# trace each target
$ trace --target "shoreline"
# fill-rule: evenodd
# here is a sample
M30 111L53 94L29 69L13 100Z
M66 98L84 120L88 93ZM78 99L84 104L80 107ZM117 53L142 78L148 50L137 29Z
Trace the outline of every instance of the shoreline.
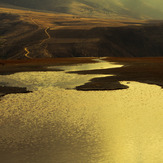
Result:
M123 58L105 57L100 59L111 63L124 65L123 67L111 68L101 69L99 66L99 69L79 71L68 71L64 73L70 73L70 74L74 73L80 75L111 75L113 76L99 77L95 77L90 80L84 84L76 87L75 89L79 91L103 91L107 90L107 91L124 89L128 89L130 85L121 84L121 81L136 82L144 83L149 84L153 84L158 86L163 87L163 57L155 58ZM54 59L44 59L22 60L15 60L3 61L4 65L0 65L0 75L8 75L13 74L19 72L42 72L65 71L55 67L59 66L68 66L81 64L88 63L97 63L96 58L58 58ZM13 93L29 93L26 88L12 87L5 86L7 87L0 86L0 93L8 94ZM54 66L54 68L50 69L49 70L48 66Z

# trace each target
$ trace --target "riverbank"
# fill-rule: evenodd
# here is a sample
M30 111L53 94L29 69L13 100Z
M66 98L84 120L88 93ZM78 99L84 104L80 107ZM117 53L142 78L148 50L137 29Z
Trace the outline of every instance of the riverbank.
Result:
M163 58L118 58L106 57L104 58L89 58L67 58L45 59L21 60L15 60L1 61L0 70L0 75L8 75L16 73L25 72L53 72L62 71L67 74L77 74L76 77L77 78L82 75L86 76L92 75L92 79L88 77L89 80L85 80L86 83L77 86L76 89L84 91L99 90L111 90L126 89L129 87L120 83L121 81L125 81L132 82L132 81L144 83L157 85L163 87ZM110 63L112 63L116 66L111 65L109 66ZM99 61L104 63L98 63Z

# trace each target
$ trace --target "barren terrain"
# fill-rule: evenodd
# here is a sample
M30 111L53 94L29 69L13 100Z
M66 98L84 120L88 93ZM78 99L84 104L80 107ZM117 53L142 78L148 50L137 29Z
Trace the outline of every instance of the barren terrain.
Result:
M147 19L162 19L163 17L163 13L162 9L163 3L161 0L136 0L138 1L130 0L99 0L47 0L40 0L42 1L34 0L27 0L29 1L23 0L0 0L0 5L5 6L7 6L13 8L27 9L34 10L40 10L48 12L50 11L52 12L63 13L72 14L84 17L94 17L114 19L128 18Z
M73 15L48 13L38 12L16 9L0 8L0 17L1 21L0 34L1 34L0 41L0 59L21 59L44 58L69 57L101 57L105 56L122 57L137 57L162 56L163 52L163 31L162 33L163 25L162 21L149 21L129 19L123 20L104 19L92 18L83 18Z

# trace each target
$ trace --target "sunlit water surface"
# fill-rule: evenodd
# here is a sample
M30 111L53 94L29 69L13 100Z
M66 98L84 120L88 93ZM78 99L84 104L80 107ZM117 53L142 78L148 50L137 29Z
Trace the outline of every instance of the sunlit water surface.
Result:
M47 67L48 70L55 69L65 70L63 71L56 71L36 72L21 72L10 75L6 75L4 76L0 75L0 86L8 86L21 87L25 87L29 90L31 91L40 89L45 88L50 86L64 88L68 89L72 89L76 87L84 84L93 78L98 77L113 76L111 75L101 75L97 74L93 75L85 75L71 74L66 72L73 71L87 70L100 69L101 69L121 67L124 65L120 65L112 63L107 62L102 60L97 59L94 61L99 61L96 63L80 64L76 65L64 66L55 66Z
M23 94L13 94L4 96L0 100L0 162L5 163L128 163L159 163L163 162L163 122L162 118L163 114L163 92L161 88L157 86L133 82L127 85L127 81L122 83L129 86L129 89L112 91L93 91L85 92L65 89L61 83L70 83L68 88L73 88L75 81L78 83L78 78L86 78L81 82L85 82L88 80L87 76L74 74L70 74L63 72L25 72L0 77L3 83L7 85L21 86L25 86L29 89L33 90L33 93ZM71 86L71 80L74 80L73 84ZM91 79L93 76L89 76Z

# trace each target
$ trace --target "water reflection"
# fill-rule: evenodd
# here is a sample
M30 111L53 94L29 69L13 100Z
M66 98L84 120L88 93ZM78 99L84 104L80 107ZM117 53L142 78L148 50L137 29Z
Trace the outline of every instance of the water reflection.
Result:
M162 108L163 104L163 93L160 87L134 82L130 82L130 88L126 90L95 92L97 91L83 92L72 90L67 90L53 85L50 83L67 81L71 77L78 74L69 74L62 72L27 72L25 73L18 73L6 76L8 80L7 84L11 79L14 84L18 80L22 84L35 88L39 85L38 89L32 93L26 94L12 94L1 98L0 105L0 162L5 163L93 163L141 163L157 163L163 162L163 140L162 136L163 132L162 127L163 123L162 118L163 112ZM121 83L127 85L128 81Z
M83 64L74 65L66 66L57 66L49 67L49 69L61 69L65 71L61 72L63 71L58 71L34 72L21 72L9 75L0 75L0 86L4 86L21 87L25 87L30 91L37 90L41 88L44 88L52 86L53 87L57 87L69 89L73 89L77 87L86 83L93 78L111 76L113 75L103 75L97 74L91 75L87 75L69 74L65 72L69 71L84 70L99 69L112 68L119 67L123 66L116 64L107 62L102 60L96 59L97 63Z
M84 162L101 163L114 162L118 163L129 162L133 163L142 162L146 163L161 162L163 161L162 152L163 139L162 138L162 127L163 123L162 118L162 107L163 103L162 99L163 93L159 87L145 84L135 83L131 83L129 90L96 92L81 92L73 90L66 90L58 88L48 88L37 91L30 94L24 94L10 95L3 97L0 103L1 112L0 113L1 119L0 142L1 146L0 151L0 161L6 163L29 163L46 163L44 162L53 163L55 162L60 163L64 162L69 163L79 163Z
M82 64L67 66L51 66L46 68L50 69L54 69L55 68L67 71L78 71L82 70L80 71L89 70L100 69L115 68L121 67L124 65L117 64L113 62L108 62L101 59L95 59L94 60L98 62L96 63Z

